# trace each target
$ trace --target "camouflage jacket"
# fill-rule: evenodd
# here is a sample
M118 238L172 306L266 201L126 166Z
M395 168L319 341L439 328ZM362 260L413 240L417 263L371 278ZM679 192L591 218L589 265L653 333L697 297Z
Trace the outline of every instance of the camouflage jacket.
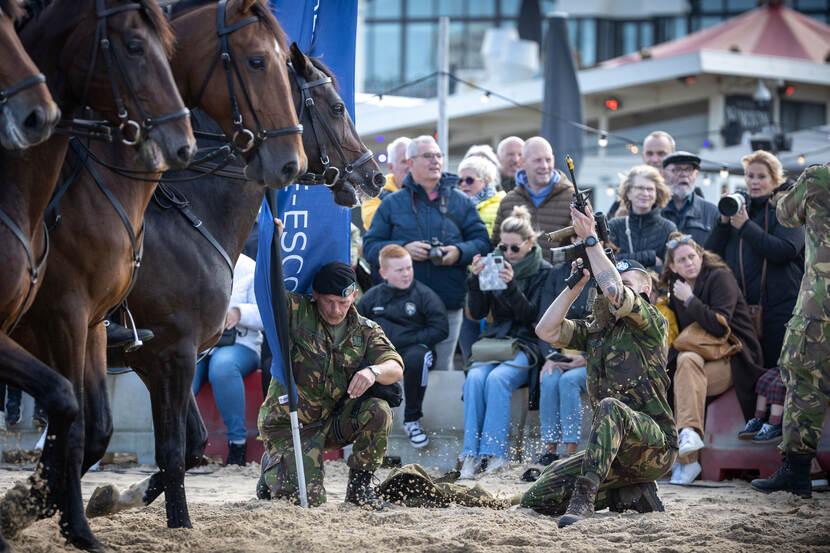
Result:
M327 326L319 316L312 296L289 293L288 299L291 357L298 391L298 418L301 423L308 424L324 420L330 417L338 401L345 395L351 378L361 368L393 359L403 366L401 358L378 324L358 314L353 305L346 316L347 328L341 343L334 344ZM285 424L289 424L288 407L287 403L278 405L278 410L284 410ZM280 396L286 391L278 389Z
M777 201L776 214L781 224L790 227L806 225L805 270L800 289L793 313L804 320L817 320L830 321L830 166L814 165L805 170L791 189Z
M652 305L625 286L625 298L620 308L611 312L615 318L611 326L596 332L589 332L590 319L563 320L559 342L553 346L585 351L587 356L587 391L593 407L606 397L618 399L631 408L649 416L659 425L671 446L677 447L677 437L673 414L667 398L667 391L670 381L666 371L668 324L662 314Z

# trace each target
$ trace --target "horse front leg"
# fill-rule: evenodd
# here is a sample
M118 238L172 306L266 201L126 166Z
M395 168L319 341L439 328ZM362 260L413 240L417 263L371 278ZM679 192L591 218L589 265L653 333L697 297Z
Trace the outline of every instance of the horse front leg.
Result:
M105 454L113 432L112 413L106 383L106 339L105 328L103 324L99 324L94 328L90 330L88 339L87 360L84 372L85 394L85 442L84 457L82 465L82 474L86 473L90 467L103 458Z

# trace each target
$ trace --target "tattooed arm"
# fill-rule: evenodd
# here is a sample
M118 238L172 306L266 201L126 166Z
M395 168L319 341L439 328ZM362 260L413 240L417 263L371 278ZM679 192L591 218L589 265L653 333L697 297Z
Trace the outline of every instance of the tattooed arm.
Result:
M605 254L603 244L598 242L595 246L586 247L587 255L597 283L614 308L619 308L624 300L624 287L619 273ZM571 212L574 228L577 235L583 241L589 236L595 236L595 222L592 209L588 206L586 215L571 206Z

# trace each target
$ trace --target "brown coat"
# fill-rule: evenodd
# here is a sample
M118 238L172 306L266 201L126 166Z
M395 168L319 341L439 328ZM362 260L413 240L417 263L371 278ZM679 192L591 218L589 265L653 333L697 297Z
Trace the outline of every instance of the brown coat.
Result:
M491 238L491 242L494 247L500 242L501 222L510 215L514 206L519 205L525 205L531 213L533 227L543 232L553 232L571 224L570 209L569 205L573 200L573 185L561 171L557 170L562 178L556 183L549 194L538 207L535 206L528 192L524 186L518 185L502 199L496 217ZM548 248L557 246L561 244L554 244L541 236L539 243L543 253L543 259L548 257Z

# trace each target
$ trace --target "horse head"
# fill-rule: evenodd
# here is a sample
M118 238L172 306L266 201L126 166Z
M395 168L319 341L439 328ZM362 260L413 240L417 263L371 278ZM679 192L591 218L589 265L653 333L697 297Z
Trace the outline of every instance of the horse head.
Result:
M45 83L45 79L26 52L21 44L13 25L21 13L17 0L0 0L0 81L0 146L7 149L23 149L46 140L51 134L60 117L60 111L51 96Z
M40 67L48 74L57 76L49 84L56 98L61 97L71 108L89 106L119 128L122 142L135 147L149 170L159 172L168 169L182 168L188 165L195 150L195 141L189 121L189 111L185 108L174 81L167 58L172 53L174 37L155 0L86 0L80 6L73 2L30 2L28 19L22 24L21 37Z
M307 57L294 43L290 48L290 56L293 80L292 91L303 129L303 144L309 160L309 171L315 183L321 183L330 187L336 203L349 207L359 205L363 197L376 197L385 182L370 150L361 142L350 116L337 92L334 78L330 71L318 60Z
M291 105L286 62L285 35L264 0L219 0L218 4L203 6L174 18L173 23L180 41L194 46L177 51L173 66L182 90L193 99L193 104L211 114L228 137L232 137L233 146L246 162L245 174L247 179L275 188L288 187L305 168L306 161L299 135L302 131Z

